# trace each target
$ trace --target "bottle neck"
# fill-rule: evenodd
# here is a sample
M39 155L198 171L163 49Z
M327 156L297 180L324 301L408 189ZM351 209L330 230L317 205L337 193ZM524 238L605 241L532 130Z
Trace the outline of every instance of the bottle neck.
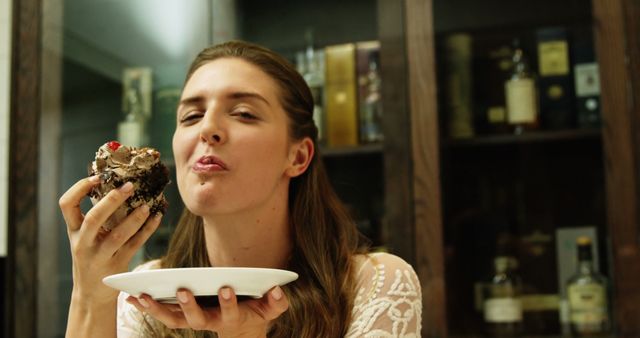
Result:
M578 263L578 272L583 275L586 275L591 274L594 272L592 260L580 260Z
M593 272L593 266L592 249L590 243L586 243L578 245L578 272L582 274L589 274Z

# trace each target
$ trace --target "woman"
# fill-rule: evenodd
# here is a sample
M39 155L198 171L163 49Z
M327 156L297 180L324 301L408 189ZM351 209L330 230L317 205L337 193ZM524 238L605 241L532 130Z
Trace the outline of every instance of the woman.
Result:
M179 290L176 295L179 305L159 304L146 295L136 298L117 293L100 282L107 275L125 271L133 254L158 226L161 218L142 207L132 213L108 235L100 237L98 228L132 192L129 184L113 191L83 216L78 207L82 199L97 182L95 178L80 180L59 201L69 230L74 266L74 281L67 336L115 337L152 337L362 337L415 337L420 335L421 298L419 282L412 268L398 257L388 254L367 254L359 246L355 225L331 188L317 151L317 129L312 120L313 100L309 88L288 61L271 51L249 43L235 41L204 49L190 67L177 112L177 124L173 139L177 184L186 208L164 258L144 264L137 270L197 266L233 266L279 268L297 272L300 279L281 288L276 286L260 299L239 302L231 288L223 287L218 292L220 307L202 309L188 290Z

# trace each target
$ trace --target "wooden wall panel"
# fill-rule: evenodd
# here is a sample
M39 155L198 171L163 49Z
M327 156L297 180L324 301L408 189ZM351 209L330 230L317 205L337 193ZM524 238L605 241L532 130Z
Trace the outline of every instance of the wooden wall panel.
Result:
M405 9L408 73L411 119L410 123L412 140L414 205L416 245L416 267L423 286L424 322L423 337L445 337L447 333L444 272L441 189L440 184L440 163L435 50L435 39L432 0L407 0Z
M637 96L639 81L638 69L633 69L638 66L637 43L638 32L632 32L639 17L629 17L630 10L638 7L630 0L593 0L595 28L596 49L600 66L603 116L604 123L603 134L604 144L607 198L607 212L609 231L611 238L613 262L613 298L615 322L620 337L640 337L640 263L638 203L638 182L637 153L638 131L634 126L638 115Z
M59 291L61 249L65 250L66 246L60 244L67 239L61 237L60 211L57 201L60 196L59 184L61 172L61 139L63 63L63 24L64 0L43 0L41 65L41 106L39 134L39 162L44 170L39 170L38 191L38 263L37 318L51 318L55 320L37 320L37 338L57 338L64 329L64 322L54 319L67 317L63 304L65 303L61 292L51 292L52 288ZM56 276L56 283L52 282L51 276Z
M384 145L385 203L385 213L382 231L382 241L393 253L397 254L415 266L413 200L413 188L411 164L411 148L410 119L408 103L408 92L404 19L404 6L402 0L379 0L378 5L379 38L381 43L381 70L384 83L382 87L384 119L383 125L385 138Z
M41 14L41 0L22 0L14 2L12 62L12 89L10 137L9 204L9 245L7 271L7 286L4 297L8 307L8 337L36 337L37 281L37 201L38 155L38 118L40 110L40 88Z

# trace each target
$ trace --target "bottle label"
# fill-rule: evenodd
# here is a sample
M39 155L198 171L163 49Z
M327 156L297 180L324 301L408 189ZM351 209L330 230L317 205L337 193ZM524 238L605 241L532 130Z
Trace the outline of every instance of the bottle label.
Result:
M568 43L562 39L557 41L550 41L539 43L538 47L539 59L539 68L540 76L562 76L569 73Z
M572 323L581 324L597 324L607 320L607 306L605 289L602 285L594 284L574 285L576 284L568 286L568 296L570 312L570 319Z
M536 121L537 101L534 79L518 79L516 80L510 80L505 83L508 122L512 124L523 123L532 123Z
M597 96L600 94L600 84L598 64L594 62L595 63L589 63L579 64L575 65L574 69L575 79L575 88L576 96L580 97Z
M517 322L522 321L522 305L520 300L515 298L492 298L486 300L484 303L484 317L486 322L500 323L511 322Z

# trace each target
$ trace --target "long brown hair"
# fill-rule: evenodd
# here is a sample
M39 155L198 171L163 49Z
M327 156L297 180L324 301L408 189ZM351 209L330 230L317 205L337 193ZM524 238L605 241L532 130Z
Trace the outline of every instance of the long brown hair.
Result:
M270 50L254 44L238 41L232 41L204 49L192 63L186 77L185 83L200 66L220 58L239 58L257 66L276 81L279 87L281 103L288 116L289 126L289 137L293 140L300 140L305 137L312 139L316 150L309 166L303 174L292 179L289 188L289 219L294 242L288 269L299 273L299 279L283 288L289 299L290 309L273 322L268 337L289 338L342 337L346 334L351 318L351 312L355 296L355 287L353 259L354 255L365 250L352 219L332 188L320 157L317 141L317 129L312 118L314 104L311 92L303 78L287 60ZM161 262L162 268L210 266L205 243L202 219L185 209L169 244L168 252ZM159 336L196 337L216 336L211 334L189 330L172 330L147 322L146 327Z

